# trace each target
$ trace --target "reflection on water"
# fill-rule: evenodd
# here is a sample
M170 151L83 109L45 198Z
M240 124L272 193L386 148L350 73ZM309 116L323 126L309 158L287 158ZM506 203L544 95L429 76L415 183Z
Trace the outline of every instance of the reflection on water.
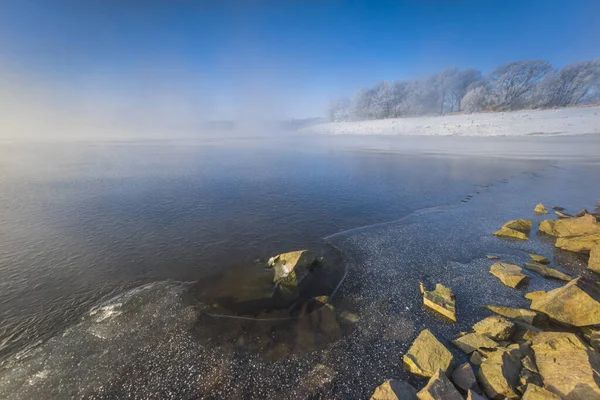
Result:
M401 377L400 356L421 327L434 323L443 339L482 315L475 300L488 298L519 305L522 295L488 283L485 254L495 251L518 263L522 250L551 254L551 245L538 238L524 245L506 244L488 235L504 220L522 216L541 200L570 207L583 206L599 197L587 184L597 171L589 165L578 170L563 161L446 157L358 151L346 142L326 142L307 147L291 141L266 140L256 143L217 145L163 143L14 145L0 147L0 208L4 210L0 230L0 303L4 364L0 377L1 398L90 397L191 398L210 394L217 398L321 396L329 398L365 397L382 380ZM235 314L256 314L252 309L234 309L241 302L227 299L269 294L272 275L253 260L307 247L331 262L317 281L324 284L310 296L330 291L348 266L348 276L329 306L293 313L288 321L256 321L209 316L214 302ZM446 326L420 308L417 280L434 283L442 279L458 291L459 324ZM402 222L351 231L358 227L399 219L416 210L439 205L459 205L443 211L413 215ZM554 261L564 268L579 268L578 260L557 255ZM13 355L38 340L54 337L19 357ZM88 313L99 300L126 291L123 295ZM196 283L161 282L126 293L129 288L166 279ZM481 284L471 282L474 271L482 277ZM328 242L341 251L342 261L338 257Z

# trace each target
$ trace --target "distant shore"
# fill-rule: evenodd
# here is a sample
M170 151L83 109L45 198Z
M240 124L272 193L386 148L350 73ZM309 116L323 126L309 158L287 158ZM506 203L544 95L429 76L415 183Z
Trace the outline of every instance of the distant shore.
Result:
M302 130L306 132L334 135L342 134L373 135L435 136L517 136L540 135L571 135L594 134L600 133L600 106L543 110L525 110L509 112L462 114L425 117L412 117L377 120L344 122L334 122L312 126Z

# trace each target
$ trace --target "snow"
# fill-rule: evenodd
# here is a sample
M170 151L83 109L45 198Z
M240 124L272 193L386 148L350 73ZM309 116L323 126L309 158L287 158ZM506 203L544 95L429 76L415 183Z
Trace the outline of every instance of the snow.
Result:
M537 135L569 135L592 134L600 133L600 106L543 110L529 110L509 112L462 114L426 117L417 117L348 122L336 122L318 125L306 128L302 131L321 134L399 135L416 136L514 136Z

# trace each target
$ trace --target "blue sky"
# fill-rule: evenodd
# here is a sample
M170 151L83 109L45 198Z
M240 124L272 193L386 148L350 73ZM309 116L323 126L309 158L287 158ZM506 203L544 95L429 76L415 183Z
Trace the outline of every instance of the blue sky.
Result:
M272 1L246 0L235 1L133 0L3 0L0 5L0 63L35 82L41 83L64 95L92 104L133 107L137 104L169 102L175 108L184 103L190 113L197 111L205 118L231 118L242 112L272 112L290 117L319 116L328 100L381 80L402 79L428 75L446 66L475 67L485 72L507 61L543 58L558 67L573 61L600 57L600 1L453 0L387 1L284 0Z

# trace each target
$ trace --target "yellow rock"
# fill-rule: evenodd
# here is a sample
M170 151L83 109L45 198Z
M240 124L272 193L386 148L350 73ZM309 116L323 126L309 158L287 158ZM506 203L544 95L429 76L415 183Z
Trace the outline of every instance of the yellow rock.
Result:
M542 332L533 339L531 347L535 355L537 368L543 380L546 389L556 394L561 398L578 400L600 399L600 388L597 382L598 371L600 371L600 355L586 346L578 336L572 333L560 332Z
M562 211L555 211L556 216L560 219L573 218L573 216L566 213L560 212Z
M600 233L598 234L591 234L578 236L568 237L562 237L558 238L555 244L556 247L564 250L569 251L587 254L591 251L592 247L600 242Z
M553 268L547 266L540 263L534 262L526 262L525 265L527 269L535 272L545 277L569 282L572 278L572 277Z
M531 253L529 255L532 260L539 263L544 264L550 264L550 260L543 256Z
M464 352L469 354L476 350L482 349L492 349L498 347L498 343L486 336L478 333L468 333L452 341L453 344Z
M479 381L486 394L492 399L503 398L516 399L520 397L516 389L519 383L519 376L521 368L520 355L519 350L513 349L499 349L491 354L488 358L482 362L479 372Z
M423 284L420 282L420 290L423 295L424 305L429 308L439 313L454 322L456 321L455 296L451 289L437 283L434 291L426 291Z
M551 220L540 221L539 230L552 236L563 237L596 234L600 234L600 225L594 216L589 214L586 214L580 217L574 218L561 219L557 221Z
M526 293L524 297L529 300L533 300L537 298L546 294L548 292L544 291L536 291L532 292Z
M514 324L506 319L499 316L490 316L479 322L473 325L473 330L477 333L484 335L494 340L502 341L509 339L514 330Z
M531 383L529 383L525 392L520 400L560 400L559 396L541 387Z
M308 272L308 268L314 260L311 256L309 250L301 250L292 252L285 253L275 256L268 260L268 266L274 268L275 272L273 283L279 283L285 286L296 288L302 279Z
M537 313L533 311L525 309L508 307L498 306L493 306L489 305L485 307L495 313L502 316L518 320L525 322L529 324L533 324L537 317Z
M493 233L495 236L509 238L520 240L529 240L526 234L510 228L506 228L504 227L499 230Z
M416 399L416 389L408 383L404 381L400 381L392 379L385 382L381 385L376 388L370 400L409 400Z
M504 224L503 227L512 229L525 233L529 233L532 227L532 221L523 219L519 219L515 220L512 220Z
M426 377L433 377L440 369L445 373L449 373L453 366L454 358L450 352L429 330L425 329L417 337L407 352L403 357L403 364L408 371L414 374Z
M590 257L588 263L588 268L596 272L600 272L600 243L596 243L591 247L590 252Z
M600 294L599 290L596 285L581 280L581 278L577 278L568 283L564 286L550 291L545 295L539 297L533 300L531 305L531 309L545 314L556 321L578 327L600 324L600 303L596 300Z
M535 206L534 212L538 214L548 214L548 212L545 207L542 203L540 203Z
M501 262L497 262L492 265L490 269L490 273L497 277L507 286L514 288L523 283L527 282L529 278L522 273L522 268L516 265Z

